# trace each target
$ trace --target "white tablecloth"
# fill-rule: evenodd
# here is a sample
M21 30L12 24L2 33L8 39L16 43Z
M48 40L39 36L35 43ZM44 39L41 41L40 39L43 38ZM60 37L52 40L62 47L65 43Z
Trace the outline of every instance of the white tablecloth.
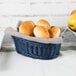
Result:
M16 53L17 52L0 52L0 76L76 76L76 51L74 50L69 50L65 51L61 51L61 55L57 58L52 60L44 60L34 59L27 57L21 55Z

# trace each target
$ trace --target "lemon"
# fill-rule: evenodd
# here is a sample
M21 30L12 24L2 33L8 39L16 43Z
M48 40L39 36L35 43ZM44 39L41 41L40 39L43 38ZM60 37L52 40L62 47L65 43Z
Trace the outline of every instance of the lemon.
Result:
M68 21L68 26L71 30L76 31L76 14L73 14L69 16Z

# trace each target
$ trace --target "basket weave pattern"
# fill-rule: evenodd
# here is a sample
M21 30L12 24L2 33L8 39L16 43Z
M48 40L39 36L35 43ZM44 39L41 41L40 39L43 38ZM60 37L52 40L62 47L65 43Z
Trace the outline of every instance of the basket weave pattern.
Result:
M41 43L33 41L28 40L14 36L11 37L13 38L16 48L16 50L18 53L23 55L26 56L38 59L51 59L55 58L60 54L60 50L61 44L54 44L50 43L46 44L47 43Z

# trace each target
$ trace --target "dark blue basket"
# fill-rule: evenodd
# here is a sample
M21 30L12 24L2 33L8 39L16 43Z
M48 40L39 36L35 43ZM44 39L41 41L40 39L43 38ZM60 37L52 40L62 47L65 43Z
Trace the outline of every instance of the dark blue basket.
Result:
M15 43L16 49L16 50L18 53L23 55L26 56L38 59L52 59L58 57L60 53L61 43L57 44L47 43L42 43L38 42L25 39L14 36L12 36L13 39Z

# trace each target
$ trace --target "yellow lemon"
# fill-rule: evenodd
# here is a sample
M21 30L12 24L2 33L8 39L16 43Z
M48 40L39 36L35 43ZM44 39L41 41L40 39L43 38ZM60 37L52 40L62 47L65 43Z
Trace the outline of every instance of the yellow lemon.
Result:
M69 16L68 21L68 26L71 30L76 31L76 14L73 14Z

